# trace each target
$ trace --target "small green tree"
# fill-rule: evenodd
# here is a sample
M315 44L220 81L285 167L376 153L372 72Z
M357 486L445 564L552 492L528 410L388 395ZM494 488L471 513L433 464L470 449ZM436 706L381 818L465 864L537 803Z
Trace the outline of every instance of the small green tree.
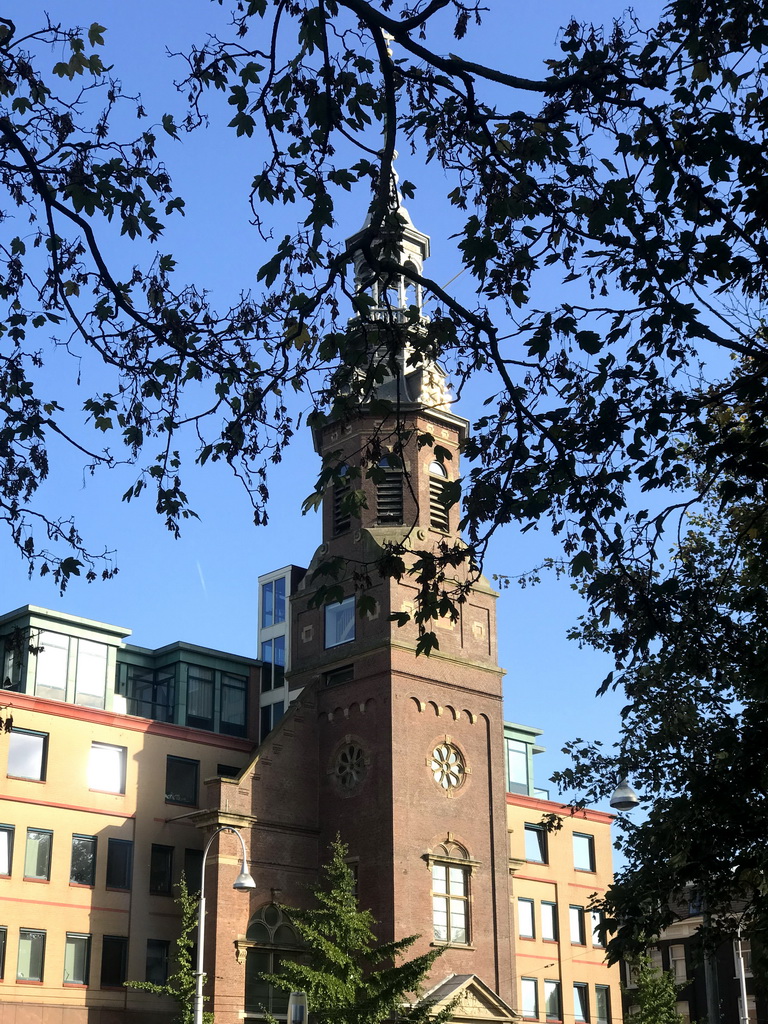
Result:
M358 907L355 891L355 879L345 860L347 849L338 839L333 843L331 860L324 868L320 883L314 890L316 905L313 909L283 908L308 949L306 957L296 962L283 962L279 975L263 975L266 981L284 991L306 991L311 1012L317 1024L374 1024L394 1018L414 1024L442 1024L450 1018L452 1004L431 1017L429 1001L412 1006L412 995L417 992L442 949L437 949L405 961L401 958L419 936L413 936L377 946L373 929L374 921L371 913Z
M175 942L172 960L175 968L163 985L147 981L126 981L126 987L172 997L178 1003L178 1013L175 1019L175 1024L194 1024L194 1002L196 983L196 975L194 959L194 946L198 922L197 915L199 902L198 897L189 891L184 873L177 886L177 895L174 902L181 908L181 931ZM204 1024L213 1024L214 1016L212 1012L204 1013Z
M683 1019L677 1011L677 989L671 973L655 967L647 955L640 955L630 963L637 987L630 992L630 996L637 1009L632 1012L632 1024L682 1024Z

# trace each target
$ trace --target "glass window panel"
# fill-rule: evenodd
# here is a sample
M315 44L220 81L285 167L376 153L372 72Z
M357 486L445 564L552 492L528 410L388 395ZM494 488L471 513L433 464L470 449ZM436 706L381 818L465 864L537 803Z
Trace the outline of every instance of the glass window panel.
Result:
M457 867L450 867L449 872L450 893L454 895L458 894L465 895L465 886L466 878L464 869Z
M221 721L222 731L234 732L234 728L227 729L226 726L236 727L238 734L245 731L246 723L246 678L237 676L226 674L222 675L221 703Z
M547 1021L557 1021L562 1020L561 995L560 983L557 981L548 981L544 980L545 1012Z
M351 596L338 603L325 605L325 647L330 648L355 640L355 597Z
M556 904L547 902L542 902L541 907L542 935L542 939L556 941L558 937L557 916L557 908Z
M521 978L522 1005L522 1010L523 1016L530 1019L534 1019L538 1018L538 991L537 982L535 979Z
M600 934L600 926L603 919L603 915L601 911L591 911L590 914L592 934L592 946L599 948L605 947Z
M521 938L535 938L534 915L534 904L533 900L522 898L518 898L518 933Z
M90 707L103 708L105 701L107 666L107 645L83 639L79 639L78 644L76 685L76 693L75 700L77 704Z
M574 1020L583 1023L589 1021L588 998L588 986L584 983L574 983L573 989L574 995Z
M44 781L46 777L48 734L18 729L13 729L8 739L8 763L7 772L8 776L36 781Z
M5 959L7 943L7 929L4 927L0 927L0 981L4 980L5 976Z
M547 863L547 839L545 830L540 826L525 824L525 852L526 860L538 863Z
M574 833L573 838L574 867L578 870L591 871L595 871L594 844L594 839L592 835Z
M263 663L261 678L261 688L262 692L267 692L273 688L273 644L272 640L262 641L261 650L261 659Z
M197 727L212 727L214 710L214 675L213 670L203 668L199 666L189 666L187 677L187 718L189 724L193 724ZM194 723L190 723L190 719L195 719Z
M106 879L107 888L126 890L131 889L132 871L132 862L133 842L111 838L108 841Z
M584 913L583 908L575 906L569 906L570 937L571 943L585 945L584 920Z
M102 953L100 983L102 987L122 987L126 979L127 952L128 942L128 937L104 935L102 942Z
M437 864L433 864L432 868L433 888L437 891L447 892L447 868L445 865Z
M17 965L17 981L43 981L45 942L46 936L45 931L26 929L21 929L19 936L18 958Z
M508 791L517 793L528 794L529 790L528 767L528 745L522 742L507 739Z
M262 589L261 593L262 599L262 613L261 626L265 628L273 625L274 619L274 605L273 600L274 586L273 582L269 582L262 585Z
M88 985L88 980L90 949L90 935L67 933L66 937L63 982L69 984Z
M97 742L93 742L91 746L88 773L89 788L93 790L121 794L125 794L125 779L127 752L126 748Z
M41 631L36 646L38 647L35 684L35 695L60 700L65 700L68 667L69 637L48 631Z
M202 850L188 848L185 849L184 864L184 871L189 893L200 893L202 874L202 860L203 854Z
M170 948L170 943L164 940L148 939L147 944L145 971L145 981L159 985L164 985L168 979L168 964Z
M172 895L172 881L173 847L152 843L150 863L150 880L149 885L150 893L162 895Z
M595 999L597 1024L609 1024L610 1020L610 988L607 986L595 985Z
M71 868L70 873L70 883L75 884L93 886L95 881L97 842L95 837L73 835L72 840Z
M286 613L286 581L284 577L274 580L274 623L280 623L285 621Z
M189 806L197 806L198 798L199 761L175 757L169 755L167 759L166 774L166 787L165 798L167 802L177 803Z
M11 874L13 849L14 827L10 826L4 825L0 827L0 876L8 876Z
M48 881L50 875L52 832L33 829L28 829L25 857L24 878Z

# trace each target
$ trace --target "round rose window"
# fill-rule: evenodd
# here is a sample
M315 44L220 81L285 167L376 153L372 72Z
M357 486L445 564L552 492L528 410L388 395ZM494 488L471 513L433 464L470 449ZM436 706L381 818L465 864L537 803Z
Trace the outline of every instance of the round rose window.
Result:
M435 781L443 790L450 790L458 788L464 780L465 774L465 767L463 757L456 747L448 743L443 743L434 748L429 766Z
M365 756L361 747L354 743L348 743L338 752L335 768L335 777L343 789L352 789L361 781L365 773Z

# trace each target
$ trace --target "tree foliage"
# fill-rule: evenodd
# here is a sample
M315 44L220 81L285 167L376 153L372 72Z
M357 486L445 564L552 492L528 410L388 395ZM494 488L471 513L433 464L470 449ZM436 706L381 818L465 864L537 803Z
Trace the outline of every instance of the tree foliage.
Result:
M189 892L184 874L183 873L177 887L177 895L174 901L181 911L180 933L174 944L174 952L172 957L173 969L165 983L161 984L145 981L127 981L125 987L173 998L178 1006L178 1014L175 1019L175 1024L194 1024L194 1002L196 987L196 966L193 959L198 922L197 915L199 902L197 896ZM203 1017L206 1024L213 1024L213 1013L204 1012Z
M571 20L539 77L527 77L462 56L465 40L484 32L480 0L233 0L231 35L212 35L185 54L188 117L178 124L170 114L122 141L126 108L143 119L143 104L126 96L99 56L103 26L80 32L49 23L21 38L11 21L0 22L0 162L6 231L0 248L3 345L0 355L0 513L27 563L65 583L72 574L108 572L67 519L45 518L35 502L54 438L80 450L91 468L126 460L138 468L126 501L149 489L171 532L194 513L183 485L188 446L195 462L227 462L245 485L258 523L267 516L267 471L297 428L292 393L310 395L316 421L352 416L388 371L402 339L402 316L391 311L370 330L371 299L354 287L352 267L359 257L385 282L403 274L429 295L430 320L407 314L413 365L438 357L461 390L475 379L485 390L485 408L464 448L463 527L468 545L417 551L411 562L398 550L362 573L417 574L423 650L432 646L430 622L466 595L451 588L459 562L478 573L489 537L509 523L525 531L547 523L561 544L553 561L581 587L589 605L582 638L615 654L620 672L605 684L626 686L629 724L618 759L588 750L596 774L572 776L594 794L610 789L618 766L658 799L650 817L669 813L668 844L644 851L654 871L634 897L615 895L650 932L673 889L705 881L714 848L727 865L752 848L721 822L738 764L747 768L762 696L756 637L747 636L763 597L760 573L742 574L743 535L717 525L723 513L763 502L768 361L763 323L768 254L766 50L768 15L759 0L671 0L655 22L629 12L605 28ZM184 211L157 152L159 136L174 138L203 125L217 93L226 98L232 132L259 162L249 192L254 222L272 251L257 273L258 289L217 311L203 285L180 281L173 255L162 246L164 221ZM463 266L475 289L468 302L397 261L398 216L391 203L395 146L410 148L444 173ZM100 361L110 382L83 402L84 416L109 445L102 448L76 429L38 371L50 339ZM364 229L345 244L335 235L335 210L350 190L371 208ZM138 263L127 271L110 269L102 239L134 239ZM715 549L667 554L671 538L692 530ZM317 494L341 471L331 462L322 468ZM712 821L712 842L687 829ZM720 577L729 565L736 591L730 596ZM401 432L396 404L382 411ZM735 880L756 869L750 852ZM719 370L725 356L738 359L732 374ZM272 234L288 213L295 228ZM363 461L375 465L377 439Z
M632 972L636 987L628 991L633 1006L632 1017L639 1024L682 1024L683 1019L677 1010L677 990L671 973L656 968L647 955L636 958L632 963Z
M318 1023L377 1024L391 1019L418 1024L434 1021L440 1024L450 1019L452 1005L433 1014L429 1001L416 1002L415 996L441 950L435 949L406 961L402 958L418 936L378 945L373 931L374 923L371 913L358 907L353 874L345 861L347 848L337 840L332 847L331 859L324 869L321 882L314 892L315 906L310 909L283 908L307 948L306 959L282 962L280 974L263 976L269 983L287 991L306 991L312 1016Z

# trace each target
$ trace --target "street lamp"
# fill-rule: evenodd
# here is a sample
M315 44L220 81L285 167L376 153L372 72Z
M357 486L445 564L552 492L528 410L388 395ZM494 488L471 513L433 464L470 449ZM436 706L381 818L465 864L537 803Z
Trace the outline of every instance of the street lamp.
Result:
M307 1024L308 1002L306 993L302 991L292 991L289 998L287 1014L287 1024Z
M624 778L614 792L610 801L610 806L619 811L628 811L632 810L639 805L640 801L636 793L628 783L627 779Z
M201 883L198 911L197 959L196 970L196 986L194 1004L194 1024L203 1024L203 981L204 977L203 966L205 922L205 868L207 856L214 839L224 832L231 832L237 836L240 842L242 850L242 863L241 870L233 885L233 889L240 891L246 891L256 889L256 884L248 870L245 844L241 833L232 826L225 825L216 829L209 838L203 853Z

